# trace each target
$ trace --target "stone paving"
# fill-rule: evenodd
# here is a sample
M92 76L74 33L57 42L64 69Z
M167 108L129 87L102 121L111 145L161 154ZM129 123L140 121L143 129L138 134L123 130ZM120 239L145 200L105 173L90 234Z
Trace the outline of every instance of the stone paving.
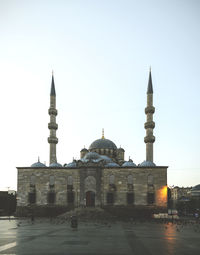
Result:
M37 254L42 255L105 255L127 255L131 254L142 255L155 255L159 254L166 255L200 255L200 230L199 225L194 223L190 224L181 224L146 222L113 222L109 223L104 221L98 222L79 222L77 230L72 229L68 221L58 219L50 221L49 219L36 219L32 225L30 220L25 219L23 220L0 220L0 255L4 254L9 255L33 255Z

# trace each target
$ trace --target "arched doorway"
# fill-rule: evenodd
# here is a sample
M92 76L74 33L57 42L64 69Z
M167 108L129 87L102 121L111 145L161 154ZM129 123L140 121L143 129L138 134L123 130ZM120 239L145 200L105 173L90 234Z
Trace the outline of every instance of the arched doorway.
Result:
M86 207L95 207L95 192L91 191L87 191L86 194Z

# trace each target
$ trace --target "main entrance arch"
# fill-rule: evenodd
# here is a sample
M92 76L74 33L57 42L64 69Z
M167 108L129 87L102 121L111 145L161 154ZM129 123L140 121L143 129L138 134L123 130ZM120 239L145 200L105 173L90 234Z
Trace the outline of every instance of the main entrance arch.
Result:
M95 192L91 191L87 191L86 194L86 207L95 207Z

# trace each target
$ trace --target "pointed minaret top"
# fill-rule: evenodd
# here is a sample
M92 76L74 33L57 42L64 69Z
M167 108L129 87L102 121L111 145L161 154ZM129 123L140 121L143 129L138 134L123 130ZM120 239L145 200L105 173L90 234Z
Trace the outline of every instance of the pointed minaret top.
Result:
M50 95L52 96L56 96L55 88L54 81L54 75L52 70L52 76L51 89Z
M104 134L104 127L102 130L102 139L105 139Z
M149 78L148 85L147 94L153 94L153 88L152 81L151 72L151 68L150 66L149 74Z

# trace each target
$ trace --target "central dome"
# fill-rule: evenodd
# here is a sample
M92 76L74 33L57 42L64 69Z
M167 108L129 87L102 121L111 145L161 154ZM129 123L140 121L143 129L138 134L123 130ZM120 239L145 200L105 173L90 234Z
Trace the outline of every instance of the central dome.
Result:
M112 141L108 139L102 138L103 139L98 139L96 140L90 145L89 150L98 149L112 149L116 150L117 148L117 147Z

